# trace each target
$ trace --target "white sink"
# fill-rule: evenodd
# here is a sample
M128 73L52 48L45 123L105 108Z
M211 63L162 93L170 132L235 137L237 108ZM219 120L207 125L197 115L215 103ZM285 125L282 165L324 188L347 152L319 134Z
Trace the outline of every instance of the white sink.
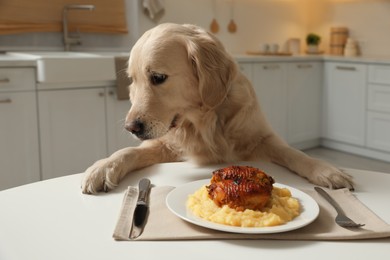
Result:
M66 83L108 81L112 81L116 79L114 56L104 55L100 55L92 53L76 52L27 52L25 53L13 53L22 56L32 57L36 59L37 65L37 81L40 83Z

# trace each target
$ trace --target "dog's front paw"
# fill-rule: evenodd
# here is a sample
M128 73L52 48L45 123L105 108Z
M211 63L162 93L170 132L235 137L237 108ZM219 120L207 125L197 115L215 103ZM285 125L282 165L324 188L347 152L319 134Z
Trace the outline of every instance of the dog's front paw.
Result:
M108 159L103 159L96 162L85 171L82 182L82 192L86 194L94 194L100 191L104 191L106 192L118 186L120 174L120 170L117 163L107 158Z
M325 163L317 165L314 170L308 177L309 181L314 184L330 188L332 189L345 188L352 190L354 189L354 184L351 176L339 169L329 164Z

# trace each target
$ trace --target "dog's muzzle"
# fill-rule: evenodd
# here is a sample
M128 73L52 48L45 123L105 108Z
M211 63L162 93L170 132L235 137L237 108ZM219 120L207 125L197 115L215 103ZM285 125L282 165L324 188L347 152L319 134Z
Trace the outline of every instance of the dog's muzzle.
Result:
M125 123L125 129L130 132L138 138L138 139L143 140L152 139L157 138L165 134L171 129L176 127L180 117L178 114L176 114L168 127L156 128L156 124L150 123L147 126L142 120L138 119L137 119L129 123Z
M142 140L147 139L149 138L145 138L145 127L144 123L140 120L135 120L125 125L125 129L130 132Z

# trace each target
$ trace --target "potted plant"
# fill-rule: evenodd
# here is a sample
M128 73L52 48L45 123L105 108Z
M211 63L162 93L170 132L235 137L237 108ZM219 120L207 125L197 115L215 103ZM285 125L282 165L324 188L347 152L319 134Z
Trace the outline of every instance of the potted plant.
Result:
M318 51L318 46L321 40L321 37L318 35L314 33L309 33L306 38L306 42L308 47L307 52L310 53L317 53Z

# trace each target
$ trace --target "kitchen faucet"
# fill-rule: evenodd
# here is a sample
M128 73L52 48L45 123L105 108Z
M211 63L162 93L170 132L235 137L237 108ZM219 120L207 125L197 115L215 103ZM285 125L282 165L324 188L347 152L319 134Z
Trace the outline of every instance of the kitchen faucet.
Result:
M73 4L69 5L65 5L63 9L63 34L64 50L66 51L70 51L71 44L72 45L80 45L81 43L80 35L77 32L74 36L70 36L69 32L68 31L68 18L67 16L68 10L76 9L81 10L92 10L96 7L93 5L82 5Z

